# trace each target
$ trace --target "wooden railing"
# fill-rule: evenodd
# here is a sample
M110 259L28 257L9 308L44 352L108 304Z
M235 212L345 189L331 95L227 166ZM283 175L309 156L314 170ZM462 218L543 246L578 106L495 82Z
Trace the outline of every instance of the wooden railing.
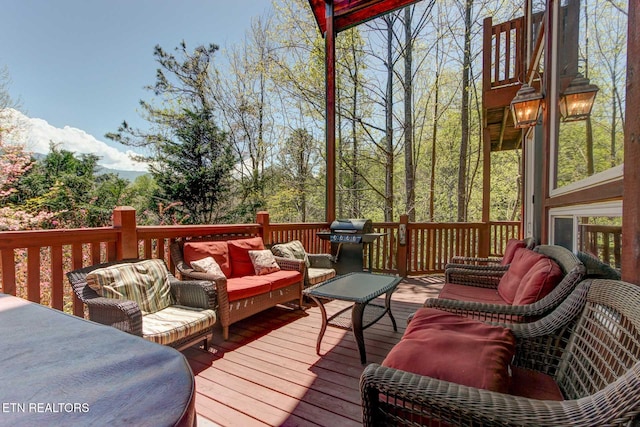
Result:
M493 25L491 17L485 19L484 24L483 51L485 67L483 69L483 86L486 90L521 83L525 77L523 68L524 36L524 18L520 17L504 23Z
M136 226L135 211L129 208L115 208L113 227L85 229L0 232L1 292L15 295L80 316L84 316L84 306L74 295L65 277L66 272L94 264L126 258L163 258L171 270L175 271L169 252L170 244L179 239L203 238L222 239L259 236L268 244L300 239L309 253L330 253L330 243L317 237L317 232L330 229L327 223L270 224L268 212L258 213L255 224L178 226ZM441 274L447 261L454 255L477 256L481 251L480 237L486 226L490 228L491 242L487 242L490 253L499 256L507 240L518 236L520 228L518 222L472 223L409 223L404 215L399 223L374 223L374 232L385 234L365 249L364 266L371 260L374 271L403 275Z
M585 252L591 253L607 264L619 269L621 266L622 230L622 226L614 226L587 224L583 224L579 226L580 242L580 249Z

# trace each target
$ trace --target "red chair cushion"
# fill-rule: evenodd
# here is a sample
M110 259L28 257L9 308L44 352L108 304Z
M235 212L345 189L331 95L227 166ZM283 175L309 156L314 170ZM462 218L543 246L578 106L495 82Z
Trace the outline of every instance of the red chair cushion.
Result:
M438 299L448 299L460 301L472 301L490 304L496 304L507 305L508 303L502 299L495 288L488 288L451 283L446 283L439 294Z
M510 386L509 366L515 351L515 338L509 329L489 325L482 322L439 310L428 308L422 308L417 311L407 328L400 342L394 346L381 365L463 385L506 393Z
M183 250L183 258L186 263L190 265L192 261L199 260L208 257L212 257L217 263L226 277L230 277L231 273L231 266L229 256L228 246L226 241L203 241L199 242L185 242Z
M498 285L498 293L504 300L510 304L513 304L516 295L521 282L524 277L531 268L540 260L547 258L546 256L535 252L526 248L517 249L508 269L502 277Z
M512 366L512 378L509 390L509 394L538 400L549 400L560 401L564 400L561 390L553 378L549 375L536 371Z
M503 257L501 261L501 265L507 265L511 263L515 254L516 250L522 248L526 248L526 244L524 241L517 239L510 239L507 243Z
M563 278L563 273L561 269L555 261L549 258L545 258L536 262L522 279L513 301L513 305L524 305L533 303L539 300L551 292Z
M227 241L231 265L232 277L238 277L255 275L255 270L249 254L249 250L265 250L262 238L260 237L253 237L255 238L250 238Z

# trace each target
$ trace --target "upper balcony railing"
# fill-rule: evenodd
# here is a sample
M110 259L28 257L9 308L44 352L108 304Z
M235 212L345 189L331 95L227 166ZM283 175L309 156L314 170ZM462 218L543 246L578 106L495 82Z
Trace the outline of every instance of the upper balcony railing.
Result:
M129 208L115 208L113 227L55 230L0 232L1 291L80 316L84 316L84 307L74 294L65 276L66 272L94 264L126 258L163 258L171 270L175 271L168 248L177 239L208 238L216 239L261 236L266 245L300 239L309 253L330 253L330 243L317 237L317 232L330 229L327 223L270 224L268 212L260 212L254 224L175 226L136 226L135 211ZM520 222L464 223L409 223L403 215L400 222L374 223L374 231L385 234L365 249L364 265L368 265L370 256L374 271L404 276L443 273L446 262L455 255L468 256L501 255L508 239L520 237ZM488 226L492 242L482 243L481 237Z

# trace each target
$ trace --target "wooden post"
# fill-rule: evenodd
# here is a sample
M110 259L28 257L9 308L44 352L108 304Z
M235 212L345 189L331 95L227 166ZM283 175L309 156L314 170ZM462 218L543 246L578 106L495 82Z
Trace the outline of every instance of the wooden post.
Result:
M640 31L637 26L640 22L640 6L637 1L629 1L628 26L626 108L624 151L623 204L621 271L623 280L640 285L640 128L640 119L638 119L637 112L640 107Z
M257 215L256 223L261 226L260 233L262 238L265 245L270 245L271 243L270 229L269 225L270 221L269 213L265 211L259 211Z
M114 209L113 214L113 222L114 228L120 231L119 237L116 246L117 259L119 260L139 257L138 250L137 228L136 219L136 212L133 207L125 206L119 206Z
M408 228L408 220L409 216L406 214L400 215L400 221L398 234L397 249L397 265L399 276L403 277L407 277L408 267L408 259L407 257L408 249L410 246L410 242Z
M326 205L326 220L329 224L335 220L336 210L336 145L335 141L336 127L336 98L335 93L336 89L335 56L335 48L334 9L333 0L325 0L326 29L325 34L325 60L326 82L326 148L327 152Z
M483 181L482 218L483 226L480 231L478 246L478 252L477 256L482 257L488 257L490 252L490 202L491 180L491 142L490 131L488 127L483 128Z

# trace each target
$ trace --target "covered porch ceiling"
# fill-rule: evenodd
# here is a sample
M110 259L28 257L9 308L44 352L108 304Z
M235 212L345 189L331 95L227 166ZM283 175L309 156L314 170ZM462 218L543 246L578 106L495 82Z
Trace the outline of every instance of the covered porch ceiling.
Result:
M313 12L321 34L325 35L327 30L327 6L333 6L333 27L335 34L354 26L421 0L308 0Z

